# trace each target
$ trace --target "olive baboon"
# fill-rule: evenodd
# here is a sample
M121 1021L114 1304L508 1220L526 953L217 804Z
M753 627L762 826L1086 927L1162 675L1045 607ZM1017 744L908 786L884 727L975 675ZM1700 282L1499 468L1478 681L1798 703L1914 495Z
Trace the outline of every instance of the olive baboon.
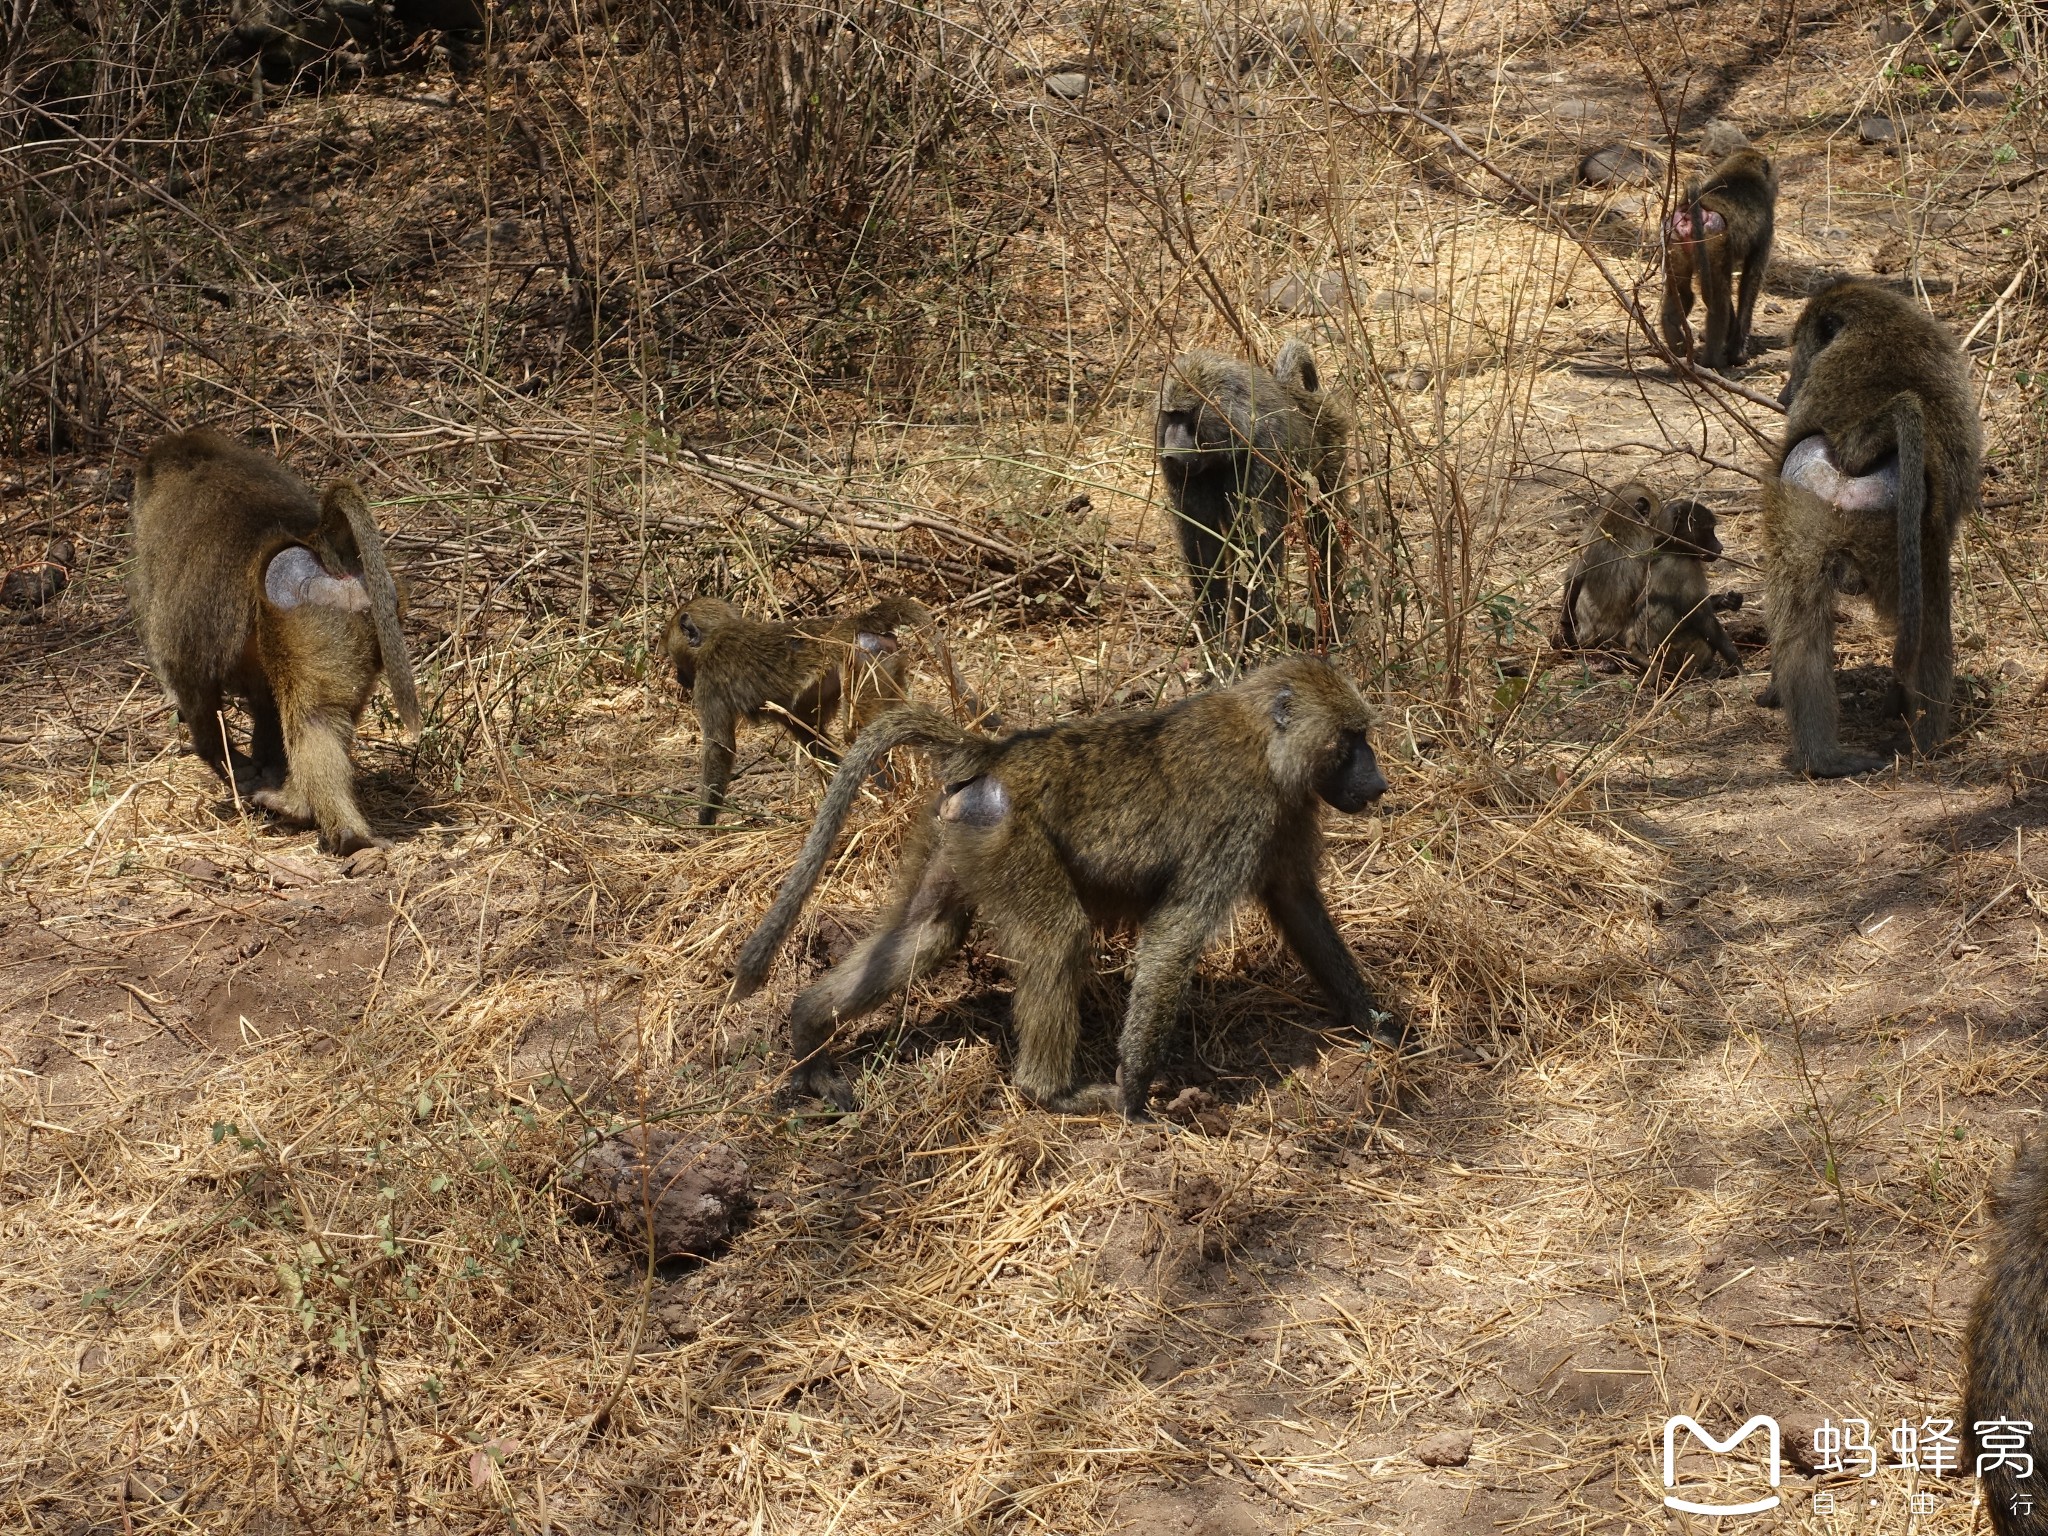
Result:
M1256 895L1345 1025L1397 1044L1400 1031L1377 1008L1319 893L1320 804L1353 814L1378 800L1387 787L1369 742L1370 712L1354 686L1325 660L1292 656L1163 710L1113 713L994 739L968 734L931 710L907 705L877 720L842 761L794 869L736 963L735 997L756 991L821 872L863 777L893 747L912 743L932 752L945 790L911 839L883 922L848 958L796 997L790 1017L796 1088L850 1108L852 1090L826 1050L834 1025L856 1019L935 966L962 943L977 910L989 920L1014 973L1015 1082L1034 1099L1053 1108L1097 1107L1108 1093L1074 1091L1079 992L1095 922L1141 924L1130 998L1120 1037L1117 1103L1128 1118L1144 1118L1151 1081L1162 1064L1186 982L1208 940L1244 897Z
M718 598L701 596L680 607L668 626L665 641L681 689L695 701L702 737L700 825L713 825L724 803L734 763L737 722L743 717L758 725L773 717L810 753L830 766L839 760L830 732L843 717L850 736L883 710L904 699L907 662L896 630L929 623L930 615L921 603L902 597L885 599L860 612L830 620L788 624L752 620Z
M1651 553L1665 543L1709 561L1722 553L1713 512L1692 499L1666 502L1642 482L1630 481L1607 494L1592 525L1590 539L1574 561L1566 583L1560 626L1561 643L1566 649L1619 650L1630 646L1640 613Z
M1777 179L1770 160L1746 144L1720 160L1706 180L1687 189L1682 205L1667 217L1664 227L1665 286L1661 316L1663 339L1674 352L1692 354L1693 338L1689 322L1696 280L1706 311L1706 332L1696 359L1707 368L1721 369L1742 362L1750 336L1753 310L1768 264L1773 239ZM1737 265L1741 269L1739 297L1730 303Z
M1840 279L1812 296L1794 328L1792 372L1781 400L1790 407L1774 480L1765 484L1766 616L1772 639L1772 688L1786 708L1793 768L1826 778L1884 767L1888 757L1843 749L1839 740L1839 705L1831 673L1835 591L1865 589L1882 617L1894 625L1894 701L1919 751L1930 751L1948 736L1953 675L1950 560L1961 520L1978 504L1982 438L1963 356L1950 331L1905 296L1866 279Z
M1285 574L1284 535L1293 496L1306 498L1311 598L1319 627L1332 624L1342 548L1337 536L1351 419L1342 405L1323 390L1312 352L1304 343L1292 339L1284 345L1272 372L1214 351L1191 351L1175 359L1166 372L1156 410L1155 442L1194 595L1202 641L1234 657L1274 635L1280 626L1278 598Z
M133 599L145 652L189 730L194 751L249 801L294 822L317 824L321 848L340 853L379 843L356 806L348 750L380 671L388 677L401 720L415 734L421 717L410 660L399 625L400 597L384 557L382 541L359 490L347 481L331 484L321 499L273 458L203 428L163 439L145 455L135 479ZM247 757L229 743L222 705L229 695L245 700L252 723Z
M1661 537L1650 553L1639 612L1631 634L1631 650L1651 672L1667 682L1682 676L1711 677L1741 670L1741 662L1712 605L1705 568L1708 558L1690 536L1699 531L1698 514L1705 514L1707 538L1712 538L1712 513L1697 503L1673 504L1690 510L1676 519L1686 531Z
M1993 1204L1994 1220L1986 1273L1976 1299L1966 1335L1963 1417L1969 1443L1966 1453L1979 1468L1980 1485L1990 1526L1996 1536L2048 1536L2048 1499L2037 1513L2027 1479L2039 1450L2023 1442L2048 1421L2048 1140L2038 1137L2020 1152L2013 1173ZM2020 1442L2006 1441L2005 1449L2033 1452L2027 1460L1998 1456L1994 1425Z

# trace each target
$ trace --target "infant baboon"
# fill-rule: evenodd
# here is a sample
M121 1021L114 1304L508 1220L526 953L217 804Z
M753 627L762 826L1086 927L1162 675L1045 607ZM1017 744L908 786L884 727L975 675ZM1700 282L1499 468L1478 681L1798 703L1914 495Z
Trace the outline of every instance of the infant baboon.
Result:
M1718 553L1719 545L1713 534L1713 513L1696 502L1669 504L1684 509L1675 520L1680 531L1660 538L1649 554L1639 614L1631 634L1631 650L1653 675L1668 683L1682 676L1713 677L1741 671L1741 660L1714 610L1704 565L1712 557L1696 541L1702 531Z
M1703 366L1719 370L1742 362L1750 336L1753 310L1768 264L1773 239L1777 178L1769 160L1745 142L1720 160L1704 182L1688 188L1681 206L1669 215L1664 224L1665 288L1660 321L1665 342L1676 353L1693 355L1693 335L1688 321L1696 281L1706 308L1706 333L1696 360ZM1741 266L1739 298L1730 303L1736 266Z
M203 428L168 437L146 454L135 478L133 600L145 652L189 730L195 752L250 802L295 822L317 824L322 849L340 854L379 843L356 806L348 752L357 723L381 671L388 677L402 722L416 734L421 716L409 657L399 625L399 595L386 563L380 535L356 486L336 481L321 499L273 458ZM245 700L252 723L247 757L229 743L222 705L229 695Z
M1607 494L1593 523L1590 540L1574 561L1566 583L1560 626L1561 645L1566 649L1618 650L1630 647L1637 626L1652 551L1666 543L1710 561L1722 553L1713 512L1691 499L1666 503L1642 482L1630 481Z
M826 1050L835 1025L859 1018L959 948L977 911L988 919L1014 976L1015 1083L1038 1102L1061 1109L1102 1106L1106 1092L1075 1092L1078 1001L1094 924L1140 924L1134 979L1120 1039L1117 1103L1128 1118L1144 1118L1150 1085L1163 1062L1185 985L1208 940L1243 898L1256 895L1345 1025L1397 1045L1400 1032L1377 1007L1319 894L1320 806L1355 814L1380 798L1386 786L1369 741L1370 712L1354 686L1325 660L1293 656L1163 710L1113 713L995 739L968 734L930 709L905 705L875 722L841 763L796 865L736 964L735 997L756 991L818 878L864 776L893 747L912 743L932 752L944 790L906 847L894 897L878 929L841 963L796 997L790 1017L796 1088L851 1108L851 1089Z
M2048 1423L2048 1139L2038 1137L2021 1152L2007 1184L1994 1201L1988 1268L1976 1299L1966 1336L1963 1417L1967 1438L1966 1456L1979 1468L1980 1486L1991 1529L1998 1536L2048 1536L2048 1498L2030 1497L2041 1428ZM2003 1449L2032 1453L2023 1459L2002 1457L1991 1437L2003 1433Z
M737 723L742 717L758 725L773 717L812 755L831 766L839 759L829 731L843 716L849 736L858 733L876 714L904 699L907 658L896 630L930 623L925 606L906 597L887 598L860 612L830 620L786 624L752 620L718 598L698 597L679 609L667 629L665 641L681 689L695 701L702 737L700 825L713 825L723 807L735 757Z
M1888 757L1843 749L1839 741L1839 704L1831 673L1835 592L1865 590L1882 617L1894 625L1895 702L1919 751L1930 751L1948 735L1953 675L1950 559L1956 529L1978 500L1982 437L1963 357L1951 333L1907 297L1866 279L1839 279L1812 296L1795 326L1791 376L1781 399L1790 408L1774 480L1766 483L1767 621L1771 632L1773 691L1786 707L1793 768L1826 778L1884 767Z
M1323 391L1313 354L1299 339L1285 343L1272 372L1214 351L1192 351L1174 359L1161 386L1154 439L1196 602L1197 625L1204 642L1235 658L1279 631L1278 595L1285 573L1284 533L1293 496L1305 497L1311 597L1319 627L1333 624L1342 551L1337 532L1351 420L1343 406Z

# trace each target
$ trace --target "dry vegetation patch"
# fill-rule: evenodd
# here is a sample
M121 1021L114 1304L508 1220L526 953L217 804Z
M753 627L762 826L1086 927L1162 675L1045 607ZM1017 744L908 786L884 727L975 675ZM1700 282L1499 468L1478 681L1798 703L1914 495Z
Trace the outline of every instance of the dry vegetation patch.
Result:
M68 538L62 595L0 616L0 1375L0 1505L27 1530L1435 1532L1663 1529L1657 1431L1666 1416L1948 1417L1985 1190L2040 1103L2042 615L2039 22L1967 58L1841 6L781 6L519 7L360 78L313 62L289 90L220 62L221 10L35 8L0 20L1 565L42 572ZM729 962L791 861L820 781L774 732L744 731L732 826L695 828L696 732L657 655L671 604L701 589L781 617L907 589L939 611L968 682L1016 724L1183 696L1204 679L1151 462L1146 400L1168 355L1195 343L1271 352L1300 333L1359 410L1347 665L1382 707L1387 812L1332 826L1327 886L1338 925L1419 1037L1400 1063L1332 1031L1278 937L1247 912L1203 961L1164 1125L1047 1116L1007 1088L1003 969L977 944L851 1040L861 1113L844 1121L777 1105L789 996L863 931L926 787L913 766L869 794L769 989L726 1005ZM1715 579L1759 601L1754 487L1806 278L1836 267L1893 274L1971 340L1994 470L1957 581L1966 729L1944 758L1859 784L1794 782L1755 692L1765 635L1737 626L1751 676L1660 696L1551 652L1547 634L1587 490L1638 473L1716 505L1730 558ZM133 456L166 427L205 420L269 441L304 475L361 474L405 572L429 729L412 751L377 704L358 748L366 812L395 845L338 862L222 800L141 663L120 582ZM1734 117L1780 165L1779 259L1736 390L1673 374L1638 321L1658 295L1652 227L1673 187L1575 184L1582 152L1624 142L1684 174L1708 116ZM593 1144L647 1125L744 1163L756 1208L708 1263L658 1264L580 1214L571 1179ZM1884 1473L1856 1531L1968 1531L1972 1483ZM1109 940L1088 1006L1090 1069L1106 1072L1128 949ZM1851 727L1872 729L1882 637L1851 614ZM1782 1529L1837 1531L1812 1500L1844 1482L1788 1472Z

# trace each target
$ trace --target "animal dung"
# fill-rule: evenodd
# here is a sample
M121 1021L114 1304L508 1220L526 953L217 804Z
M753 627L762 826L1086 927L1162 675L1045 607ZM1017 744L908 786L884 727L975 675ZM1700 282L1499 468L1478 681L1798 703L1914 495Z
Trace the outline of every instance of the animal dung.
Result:
M730 1243L754 1206L748 1164L729 1147L642 1124L602 1138L579 1159L564 1186L573 1214L609 1228L631 1252L663 1262L714 1257Z

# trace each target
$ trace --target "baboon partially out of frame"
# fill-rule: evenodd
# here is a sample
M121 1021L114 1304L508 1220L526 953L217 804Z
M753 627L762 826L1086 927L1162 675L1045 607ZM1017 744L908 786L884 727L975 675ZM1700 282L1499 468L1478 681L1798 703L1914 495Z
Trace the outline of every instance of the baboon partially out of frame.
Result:
M348 753L357 723L381 672L389 680L402 723L416 735L421 717L410 660L399 625L400 597L384 557L382 540L359 489L347 482L334 482L321 499L274 459L217 432L199 429L164 438L145 455L135 479L133 599L145 652L190 732L193 749L246 799L291 821L318 825L320 847L337 854L379 844L356 804ZM245 700L252 722L247 756L230 744L222 707L230 695Z
M1704 181L1687 189L1681 205L1667 217L1663 230L1665 281L1660 327L1667 346L1681 355L1692 354L1702 366L1719 370L1741 363L1749 343L1754 305L1766 273L1773 241L1777 177L1769 159L1746 143L1721 159ZM1705 339L1695 355L1689 319L1696 281L1706 309ZM1730 298L1738 265L1741 269L1739 297Z
M1882 618L1894 626L1894 705L1909 724L1914 747L1929 752L1948 735L1953 687L1950 553L1959 525L1978 502L1982 437L1963 357L1951 333L1910 299L1868 279L1840 279L1812 296L1795 326L1791 375L1781 399L1790 407L1774 480L1765 485L1766 617L1772 640L1772 689L1786 709L1793 769L1826 778L1885 767L1889 757L1844 749L1839 741L1839 703L1831 671L1835 592L1865 590Z
M1560 622L1560 641L1566 649L1619 650L1631 647L1640 615L1652 551L1664 545L1709 561L1722 554L1713 512L1689 498L1666 502L1641 481L1630 481L1604 496L1587 542L1574 561L1567 578Z
M700 825L712 826L723 808L735 758L737 724L741 717L759 725L773 718L810 753L830 767L840 757L831 733L843 717L847 736L854 736L879 712L904 699L908 656L902 649L898 629L928 624L931 616L922 604L903 596L884 599L859 612L832 619L794 623L772 623L749 618L718 598L700 596L682 606L671 620L664 639L680 688L695 701L702 737Z
M1296 494L1304 498L1312 603L1319 628L1333 624L1342 547L1337 534L1351 422L1347 409L1325 391L1311 350L1294 338L1283 346L1272 373L1222 353L1194 350L1175 359L1166 372L1157 406L1154 440L1195 598L1198 629L1204 642L1235 658L1277 635L1281 627L1278 603L1286 572L1284 539L1290 506Z
M795 1000L790 1017L796 1089L851 1108L851 1087L827 1052L834 1026L855 1020L938 964L962 943L977 912L987 919L1014 974L1015 1083L1036 1101L1057 1109L1106 1108L1107 1092L1075 1089L1078 1004L1094 924L1139 924L1134 980L1120 1038L1116 1102L1130 1119L1145 1118L1149 1089L1165 1058L1186 983L1208 941L1244 897L1257 897L1345 1025L1397 1045L1401 1034L1376 1004L1328 913L1318 886L1321 806L1355 814L1377 801L1387 787L1369 741L1371 714L1355 687L1327 661L1298 655L1262 667L1231 687L1208 690L1164 710L1113 713L993 739L969 734L928 708L905 706L876 721L842 761L795 867L736 963L735 997L756 991L819 877L863 778L891 747L915 743L933 754L944 791L906 847L893 900L875 933Z
M2048 1536L2048 1500L2030 1497L2030 1476L2040 1449L2025 1442L2048 1421L2048 1141L2038 1137L2020 1153L2008 1182L1995 1199L1987 1269L1976 1298L1965 1341L1965 1383L1962 1415L1967 1437L1966 1454L1978 1468L1985 1511L1994 1536Z

